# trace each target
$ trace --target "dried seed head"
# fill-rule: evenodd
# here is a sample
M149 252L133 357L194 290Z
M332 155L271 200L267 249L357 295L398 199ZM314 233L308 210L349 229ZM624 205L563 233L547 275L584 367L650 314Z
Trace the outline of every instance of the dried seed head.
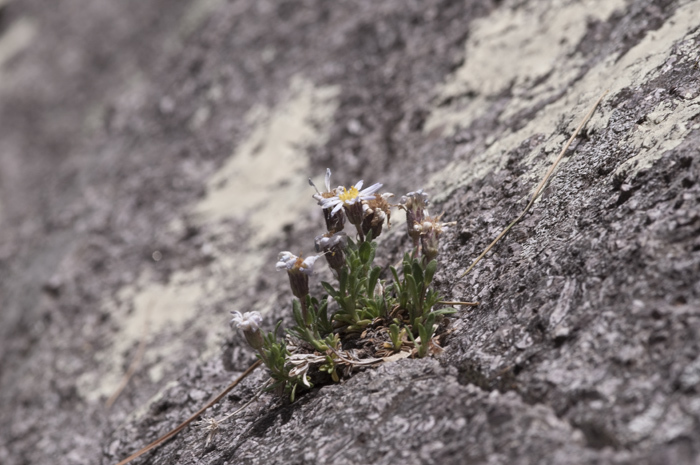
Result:
M362 229L364 234L368 234L372 230L372 237L375 238L381 234L385 219L389 228L390 226L390 209L391 205L386 200L394 195L390 193L384 193L382 194L375 194L374 198L369 200L363 201L363 214Z
M456 222L444 223L440 222L440 217L434 218L426 217L422 223L415 224L413 229L414 233L420 238L422 253L427 263L437 257L439 244L439 237L452 225L456 224Z
M401 198L401 202L400 206L406 211L408 235L411 237L414 243L414 247L418 245L420 234L416 233L415 226L421 224L428 215L427 208L429 203L428 194L424 193L422 189L414 192L410 192Z

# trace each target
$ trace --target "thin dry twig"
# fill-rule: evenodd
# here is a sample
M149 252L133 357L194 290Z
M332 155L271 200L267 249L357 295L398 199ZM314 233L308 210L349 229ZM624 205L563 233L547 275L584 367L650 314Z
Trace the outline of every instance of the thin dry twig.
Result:
M146 321L136 353L132 361L117 388L105 403L105 408L110 409L123 391L138 368L143 357L145 350L148 331L148 321Z
M602 100L607 95L608 91L607 89L597 100L576 129L559 154L535 190L528 204L517 218L509 224L477 258L460 277L463 277L470 272L483 257L501 240L510 229L524 217L549 180L557 166L572 143L589 120Z
M261 365L262 361L259 360L254 363L243 373L227 387L212 400L174 429L159 438L130 456L116 464L119 465L124 465L139 457L145 453L153 449L175 436L200 415L209 408L217 403L246 377L252 373L257 367Z
M211 418L201 420L198 424L199 426L204 428L207 432L207 437L205 447L207 447L211 442L215 434L218 432L220 425L229 419L237 415L258 399L263 392L271 385L271 380L269 380L261 386L253 397L241 407L235 411L218 420Z
M480 302L473 302L453 301L440 301L436 302L439 304L450 305L472 306L478 306Z

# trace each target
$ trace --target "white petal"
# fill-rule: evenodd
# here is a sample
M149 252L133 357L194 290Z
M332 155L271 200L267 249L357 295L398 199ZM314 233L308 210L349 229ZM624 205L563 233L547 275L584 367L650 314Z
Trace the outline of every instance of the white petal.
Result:
M262 322L262 317L259 312L254 311L252 312L247 312L248 320L252 323L250 324L254 324L256 328L258 328Z
M309 275L313 274L313 268L316 261L321 255L315 255L313 256L307 257L302 263L300 270L301 271L306 274Z
M343 205L342 201L340 201L335 207L332 211L331 214L333 215L338 212L338 211L342 209Z
M328 192L330 192L331 191L330 184L331 171L328 167L326 172L325 179L325 185Z
M342 201L336 196L335 196L323 200L322 205L323 208L330 208L338 204L342 204Z
M382 183L376 183L371 186L365 189L361 192L361 195L367 195L375 193L376 191L380 189L383 185Z
M356 188L359 192L360 191L363 185L363 180L361 180L353 186Z
M236 324L237 327L243 319L243 318L242 314L238 311L233 311L231 313L233 317L230 322L231 325Z
M307 257L302 263L302 266L307 267L313 267L313 266L315 262L321 255L315 255Z
M283 251L278 254L278 260L283 261L288 261L292 259L296 260L297 257L292 253L289 251Z

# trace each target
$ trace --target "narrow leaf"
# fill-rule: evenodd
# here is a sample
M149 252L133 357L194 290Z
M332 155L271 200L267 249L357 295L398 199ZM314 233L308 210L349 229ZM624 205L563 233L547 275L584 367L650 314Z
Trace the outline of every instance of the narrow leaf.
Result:
M381 267L376 266L370 271L369 279L367 285L367 295L370 297L374 295L374 291L381 271Z
M433 260L426 266L425 271L425 275L424 279L425 285L427 288L431 283L437 269L437 261Z

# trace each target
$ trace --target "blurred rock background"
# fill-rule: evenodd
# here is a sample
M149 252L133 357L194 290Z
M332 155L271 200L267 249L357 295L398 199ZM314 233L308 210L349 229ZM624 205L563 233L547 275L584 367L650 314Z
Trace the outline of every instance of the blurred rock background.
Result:
M290 322L290 291L273 266L279 250L310 253L323 221L306 180L311 175L320 186L326 167L333 169L333 184L380 183L397 195L424 187L433 197L433 212L459 224L443 239L437 285L448 299L481 301L480 307L458 313L442 356L428 360L404 360L360 373L340 384L316 388L289 406L265 395L207 444L205 431L194 427L135 462L159 464L290 463L697 463L700 452L700 196L698 148L700 140L700 1L644 0L399 1L101 0L0 0L0 463L113 464L177 425L254 361L253 353L228 327L229 311L261 311L270 329L281 318ZM459 277L470 263L523 208L532 190L594 100L606 89L611 90L529 215L467 277ZM266 377L260 369L209 413L219 418L244 404ZM395 263L409 245L398 213L394 229L383 237L380 264ZM104 406L136 357L140 365L111 408Z

